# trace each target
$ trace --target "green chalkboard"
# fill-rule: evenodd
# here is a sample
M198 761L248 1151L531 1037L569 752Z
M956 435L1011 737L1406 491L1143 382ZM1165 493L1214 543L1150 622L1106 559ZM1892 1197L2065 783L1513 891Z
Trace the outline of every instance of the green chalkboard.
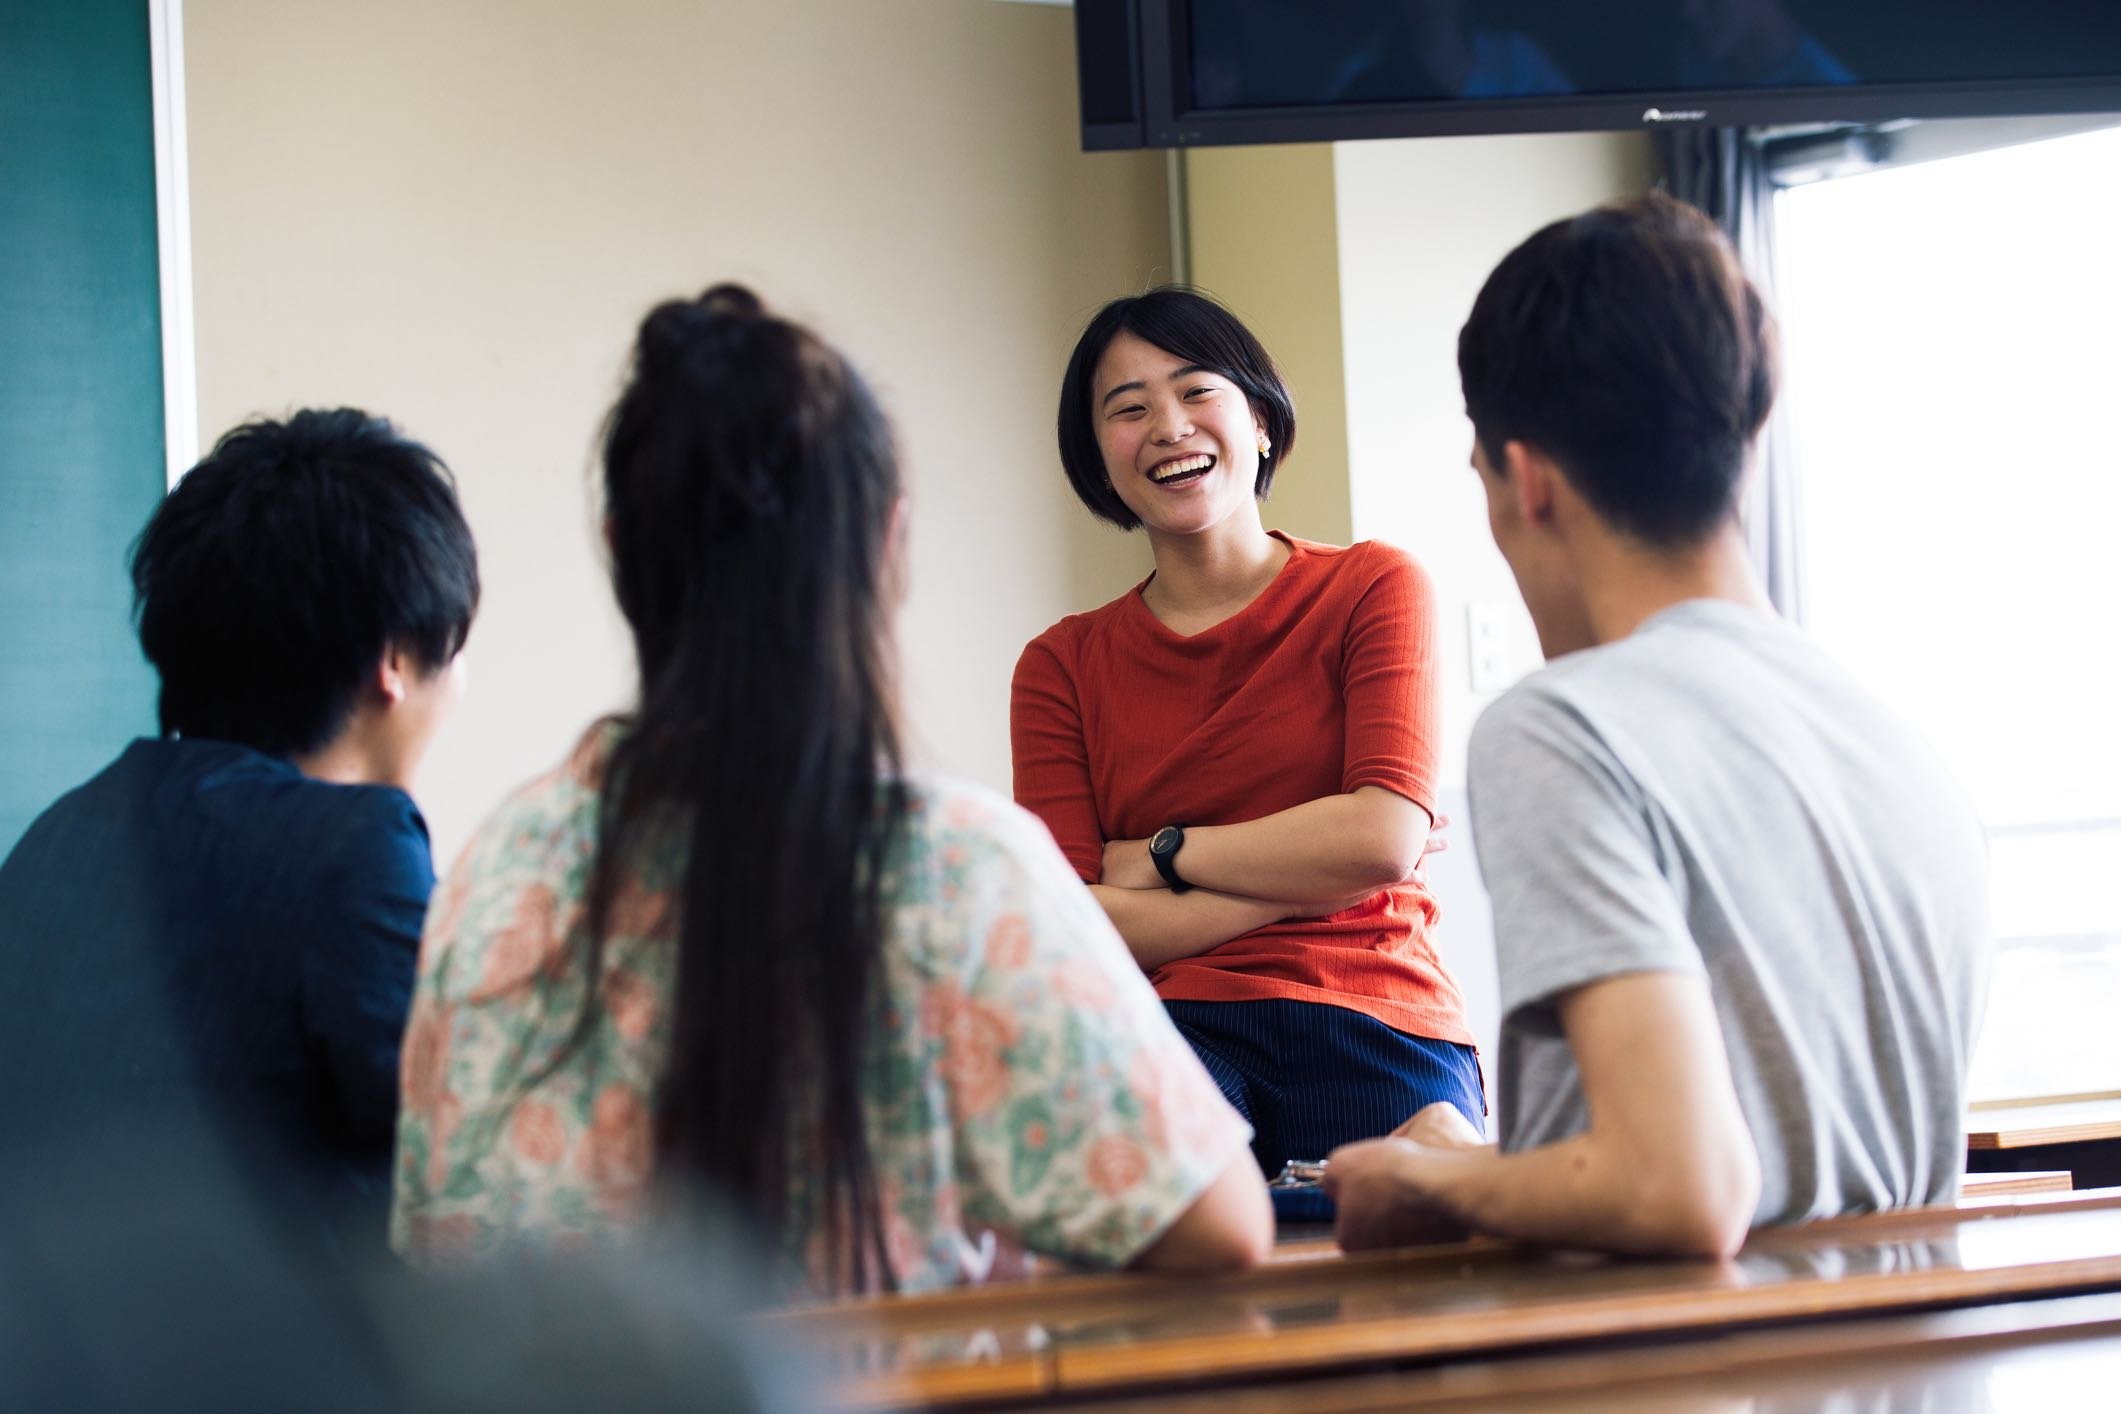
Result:
M0 0L0 857L53 796L97 770L131 737L153 729L155 681L131 634L125 552L161 495L165 474L152 89L148 18L144 0Z

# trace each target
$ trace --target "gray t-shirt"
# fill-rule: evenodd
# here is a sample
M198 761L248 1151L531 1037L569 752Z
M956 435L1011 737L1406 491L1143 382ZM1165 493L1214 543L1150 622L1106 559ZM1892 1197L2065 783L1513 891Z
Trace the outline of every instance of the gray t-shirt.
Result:
M1572 989L1620 974L1672 970L1707 976L1740 1102L1759 1152L1763 1181L1756 1222L1770 1223L1952 1199L1964 1163L1963 1084L1985 985L1989 949L1985 841L1974 811L1937 759L1796 628L1761 610L1700 599L1661 611L1624 640L1561 657L1521 682L1484 712L1470 741L1469 788L1478 858L1492 902L1504 1014L1497 1074L1501 1146L1511 1152L1566 1138L1587 1125L1578 1071L1559 1029L1557 1001Z

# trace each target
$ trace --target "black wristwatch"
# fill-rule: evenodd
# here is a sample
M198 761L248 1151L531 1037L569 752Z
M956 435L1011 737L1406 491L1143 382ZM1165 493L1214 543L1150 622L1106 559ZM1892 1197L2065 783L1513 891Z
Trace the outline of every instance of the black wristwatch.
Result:
M1174 893L1184 893L1193 887L1177 873L1175 859L1184 842L1184 829L1182 825L1172 824L1161 828L1149 841L1150 857L1157 870Z

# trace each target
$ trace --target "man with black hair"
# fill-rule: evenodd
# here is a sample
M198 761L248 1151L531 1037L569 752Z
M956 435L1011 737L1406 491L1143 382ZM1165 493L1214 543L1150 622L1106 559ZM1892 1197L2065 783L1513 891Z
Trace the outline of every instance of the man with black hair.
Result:
M159 674L161 738L135 741L108 768L46 809L0 867L0 1104L13 1142L34 1143L69 1130L117 1130L143 1114L205 1124L254 1160L289 1210L358 1246L382 1247L402 1033L434 870L425 824L406 788L462 686L457 664L480 594L474 545L445 466L382 419L341 408L231 430L161 503L132 551L135 608L142 647Z
M1497 1067L1500 1147L1488 1147L1445 1105L1425 1108L1391 1137L1342 1148L1329 1161L1343 1246L1381 1247L1470 1228L1530 1241L1631 1252L1729 1255L1753 1226L1952 1199L1963 1163L1963 1089L1988 956L1985 843L1974 811L1933 755L1767 603L1750 564L1737 516L1744 471L1776 391L1774 324L1727 242L1701 212L1658 195L1554 223L1522 244L1490 276L1459 339L1460 369L1492 531L1529 607L1548 663L1491 705L1474 730L1467 773L1479 862L1492 900L1504 1015Z

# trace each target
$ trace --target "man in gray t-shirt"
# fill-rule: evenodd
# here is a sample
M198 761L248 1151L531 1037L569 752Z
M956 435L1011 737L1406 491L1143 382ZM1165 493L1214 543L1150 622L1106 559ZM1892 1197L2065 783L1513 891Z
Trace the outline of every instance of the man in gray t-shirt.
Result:
M1557 1000L1577 988L1626 973L1665 971L1706 977L1738 1099L1760 1158L1759 1223L1952 1200L1964 1160L1962 1081L1971 1046L1986 931L1984 842L1972 811L1928 753L1796 628L1761 610L1710 598L1662 609L1621 641L1567 655L1525 680L1485 713L1473 736L1469 768L1476 845L1494 908L1504 1019L1497 1073L1502 1149L1512 1153L1570 1137L1588 1125L1577 1067L1558 1025Z
M1519 247L1490 277L1460 338L1460 364L1493 533L1523 592L1550 663L1499 699L1476 725L1468 763L1473 826L1494 913L1504 1016L1496 1073L1501 1145L1492 1149L1457 1116L1424 1109L1392 1138L1343 1148L1329 1165L1344 1247L1383 1246L1470 1227L1530 1240L1631 1251L1728 1254L1751 1226L1952 1199L1963 1160L1963 1086L1988 963L1986 859L1979 821L1938 761L1797 629L1772 614L1753 574L1736 514L1744 467L1775 390L1773 324L1726 243L1700 212L1654 196L1555 223Z

